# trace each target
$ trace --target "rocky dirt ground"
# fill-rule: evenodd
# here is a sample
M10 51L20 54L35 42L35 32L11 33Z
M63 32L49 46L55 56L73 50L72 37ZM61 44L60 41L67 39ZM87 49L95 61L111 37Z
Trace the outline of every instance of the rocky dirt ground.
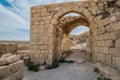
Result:
M36 72L34 72L28 71L26 67L25 66L24 79L22 80L95 80L99 75L94 72L93 64L88 61L86 55L89 55L85 52L81 52L79 49L75 49L71 55L67 58L65 59L72 60L76 61L73 63L64 63L60 64L60 66L59 67L55 69L47 70Z

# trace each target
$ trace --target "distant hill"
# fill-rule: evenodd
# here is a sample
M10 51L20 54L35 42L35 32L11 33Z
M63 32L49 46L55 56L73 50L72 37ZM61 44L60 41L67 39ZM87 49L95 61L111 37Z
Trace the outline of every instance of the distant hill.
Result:
M83 33L78 35L72 35L69 37L75 41L77 42L75 43L79 43L86 42L86 38L88 38L88 32Z

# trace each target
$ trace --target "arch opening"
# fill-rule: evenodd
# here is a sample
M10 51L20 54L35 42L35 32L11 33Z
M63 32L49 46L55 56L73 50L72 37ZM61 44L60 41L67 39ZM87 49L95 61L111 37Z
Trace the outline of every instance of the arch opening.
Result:
M73 13L75 12L70 12L70 13L63 15L62 16L62 17L57 20L56 31L55 46L55 52L54 57L55 55L55 60L65 59L65 56L66 58L68 54L63 54L70 51L72 51L72 47L76 45L77 45L78 41L77 43L73 41L73 39L71 38L72 30L74 33L74 29L77 30L75 29L79 26L81 26L89 32L83 33L89 36L88 37L85 38L87 39L89 37L89 39L90 39L91 35L90 36L89 28L90 28L88 20L79 14ZM87 44L87 47L90 47L90 40L89 41L89 44ZM85 42L86 42L85 44L87 43L85 39L84 43ZM76 32L80 32L82 31L78 31ZM86 50L87 52L87 49Z

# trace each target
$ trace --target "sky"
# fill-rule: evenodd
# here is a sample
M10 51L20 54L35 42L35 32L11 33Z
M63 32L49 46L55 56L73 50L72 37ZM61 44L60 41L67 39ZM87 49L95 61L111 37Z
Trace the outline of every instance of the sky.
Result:
M80 0L0 0L0 40L29 40L30 34L30 7L33 6L47 4L58 3L63 2L78 1ZM81 33L82 32L88 31L89 30L85 28L87 27L77 27L79 28L75 28L71 33L71 34L75 34L76 35Z

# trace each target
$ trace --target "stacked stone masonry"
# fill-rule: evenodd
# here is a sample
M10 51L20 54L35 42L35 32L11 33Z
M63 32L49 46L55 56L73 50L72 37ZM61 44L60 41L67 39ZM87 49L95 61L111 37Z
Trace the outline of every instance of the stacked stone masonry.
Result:
M6 53L11 53L15 54L17 52L18 48L18 44L14 44L4 43L0 43L0 56L1 56Z
M116 13L114 14L113 14L109 17L105 18L107 19L100 19L99 17L99 21L102 21L98 24L98 21L96 25L96 23L95 21L94 26L95 26L97 27L94 27L93 33L95 40L94 38L94 43L93 48L94 46L94 51L93 51L95 55L94 56L93 58L95 58L95 60L101 63L103 63L109 65L109 66L117 68L119 71L120 69L120 35L119 37L120 33L120 13ZM99 26L101 27L97 26L98 25L101 25ZM97 16L96 20L98 18Z
M78 26L83 25L87 26L89 29L89 37L88 39L90 50L89 50L91 53L93 61L101 63L107 65L111 66L113 68L120 70L120 6L120 0L88 0L86 1L70 2L54 4L43 5L39 6L31 7L31 29L30 34L31 32L30 41L31 39L30 45L31 43L30 54L30 59L35 63L39 63L42 65L50 65L58 58L60 58L61 50L63 50L59 47L62 45L63 35L69 33L69 29L68 31L69 27L71 31L71 29L73 29ZM61 25L60 20L63 19L64 15L71 13L72 12L73 12L81 15L81 19L80 17L76 22L76 19L71 20L67 21ZM56 56L60 56L58 57L56 59Z
M24 64L25 63L21 60L19 60L20 58L21 57L17 55L13 55L10 53L6 54L2 56L1 55L0 62L0 80L22 80L23 78L23 72L24 68L23 70Z
M27 53L25 54L29 53L29 49L30 47L29 42L19 41L14 42L16 41L0 41L0 57L5 54L8 53L17 54L21 55L25 53Z

